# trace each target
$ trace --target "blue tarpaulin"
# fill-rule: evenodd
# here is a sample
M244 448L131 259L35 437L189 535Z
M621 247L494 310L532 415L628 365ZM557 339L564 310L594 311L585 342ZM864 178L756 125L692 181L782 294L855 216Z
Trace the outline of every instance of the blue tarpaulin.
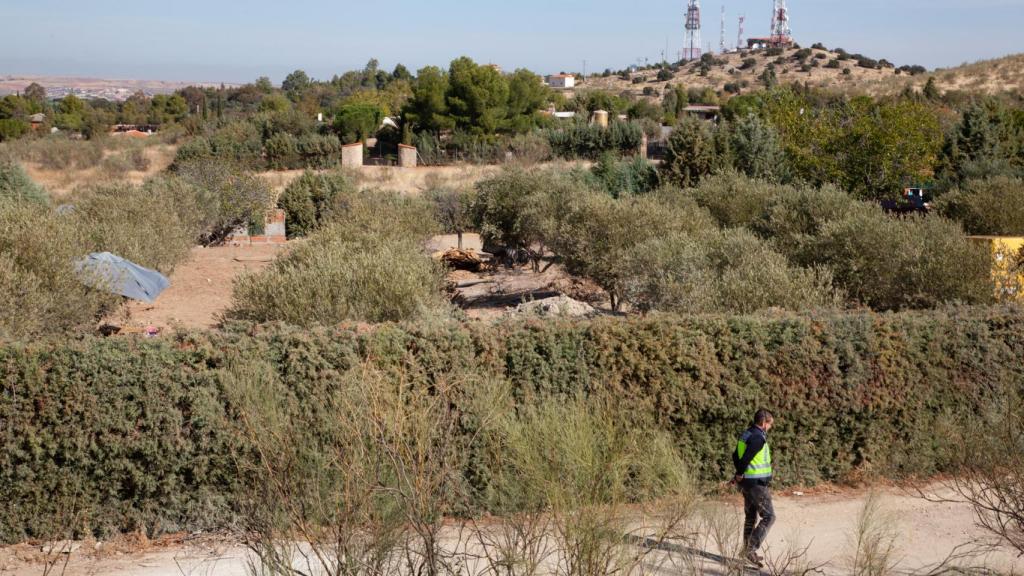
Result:
M76 268L82 281L89 285L144 302L151 303L170 285L170 281L163 275L157 271L145 268L108 252L90 254L76 264Z

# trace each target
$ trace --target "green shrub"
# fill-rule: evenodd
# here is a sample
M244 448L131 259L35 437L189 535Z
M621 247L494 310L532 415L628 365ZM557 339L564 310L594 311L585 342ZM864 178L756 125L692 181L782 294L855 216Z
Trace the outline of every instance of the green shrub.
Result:
M557 222L564 214L572 199L590 191L566 175L550 171L529 171L518 168L507 168L497 175L478 182L476 186L477 194L472 207L473 221L486 246L499 246L515 250L533 250L543 252L539 248L550 236Z
M445 153L444 147L438 135L428 132L422 132L414 135L414 145L416 146L418 155L424 164L433 166L446 164L448 159Z
M149 169L150 162L143 149L139 148L133 148L124 151L109 155L101 162L101 168L106 175L110 178L117 179L122 179L131 171L145 171Z
M197 137L186 141L178 147L175 157L174 164L179 165L213 157L213 149L208 138L202 137Z
M0 541L12 542L43 535L72 501L79 518L77 537L143 529L149 534L229 527L245 498L239 485L259 460L255 445L239 433L241 412L270 419L282 411L251 411L242 394L258 385L274 392L269 399L301 417L312 435L333 422L335 392L378 372L413 395L430 395L467 381L507 386L510 399L486 405L497 423L510 423L501 439L521 438L517 457L505 450L499 460L481 457L480 425L470 416L448 429L453 445L468 446L466 506L484 512L490 505L505 514L524 508L521 500L497 506L508 468L526 470L519 455L538 454L551 458L537 464L558 470L574 441L555 442L555 435L577 419L554 407L571 408L576 398L612 406L629 419L597 418L601 426L629 423L618 438L633 438L645 445L666 433L694 479L715 485L731 475L730 448L756 408L767 407L777 415L771 442L784 487L878 477L925 476L949 470L948 443L936 440L936 422L983 423L987 409L1024 383L1024 313L1018 307L976 308L890 314L833 312L803 315L616 318L587 321L512 322L302 330L281 326L153 340L86 338L0 346L0 419L6 424L0 442ZM445 409L469 415L479 398L445 394ZM515 475L521 489L540 493L551 476ZM330 460L330 436L321 436L306 454L317 461ZM528 430L541 423L543 434L535 440L511 434Z
M472 132L455 130L444 143L444 150L447 155L457 161L465 162L473 164L492 164L501 163L506 160L506 147L501 138L490 135L483 135Z
M1004 176L998 176L982 180L969 180L960 188L944 195L937 201L937 210L944 215L961 223L968 233L976 235L997 235L1024 236L1024 179Z
M175 175L170 179L164 179L160 185L171 186L180 196L183 203L179 211L187 212L198 232L200 243L211 244L221 242L238 226L265 221L266 212L273 204L274 195L266 181L231 162L215 158L207 158L182 163L176 166Z
M31 130L31 124L22 120L11 118L0 118L0 142L15 140L23 136Z
M59 327L62 323L51 324L51 316L58 311L53 309L55 304L51 300L42 280L37 274L21 266L11 254L0 252L0 309L4 310L4 317L0 322L0 341L17 338L34 336L44 334L55 327Z
M636 156L630 159L618 159L609 154L603 154L597 164L591 169L591 173L594 177L594 187L602 189L615 198L649 193L658 187L659 181L659 175L655 166L646 159Z
M151 162L144 149L138 147L134 147L123 153L128 157L131 166L133 170L141 172L148 171L151 165Z
M265 148L268 167L273 170L280 170L293 169L299 167L300 161L298 146L298 139L291 134L283 132L279 132L270 137L265 143Z
M100 164L104 156L104 142L96 140L85 141L79 140L71 140L61 135L53 135L33 141L27 148L25 152L25 159L37 163L45 170L65 170L72 169L83 170L95 167Z
M4 155L0 155L0 202L9 201L27 201L45 205L49 203L48 193L40 186L31 180L22 167L15 160Z
M463 248L462 239L463 233L470 229L473 224L474 215L473 211L477 198L476 190L471 189L431 188L424 192L424 197L432 206L435 218L446 234L456 234L458 238L457 242L459 250Z
M346 224L335 224L322 230L277 260L265 271L240 277L235 283L232 308L226 314L227 318L260 322L279 321L305 326L337 324L344 321L379 322L413 321L443 315L447 310L441 266L423 253L421 243L414 238L376 237L369 235L353 238Z
M807 186L795 187L781 187L773 194L769 196L763 213L748 224L752 230L763 237L770 239L774 247L790 258L805 266L814 262L813 251L807 247L820 233L826 223L843 219L857 212L870 212L875 210L873 205L859 200L829 185L819 189Z
M297 144L298 152L305 167L315 169L329 169L335 167L339 162L341 154L341 143L337 136L331 134L327 135L311 134L300 135Z
M704 121L689 117L685 117L677 123L667 143L666 154L661 166L662 178L674 184L686 187L697 185L702 178L712 173L717 160L713 134Z
M310 114L291 108L286 101L281 101L285 109L257 114L252 120L260 131L264 141L268 140L277 134L287 133L298 138L315 133L315 122ZM264 98L260 105L268 102L268 98Z
M265 271L240 277L235 283L233 304L226 318L256 321L282 321L300 325L335 324L346 320L380 322L422 319L447 314L448 306L443 294L443 269L423 252L423 241L439 229L427 201L391 193L370 190L350 194L335 201L334 220L277 260Z
M110 309L116 300L112 295L86 287L75 273L74 264L91 251L82 237L83 232L70 217L60 215L43 205L31 202L5 202L0 202L0 260L4 273L0 283L4 296L4 314L0 315L0 339L33 338L48 334L73 333L94 330L95 322L102 313Z
M363 141L373 136L381 126L382 121L386 114L380 106L368 103L346 104L336 110L333 128L343 143L347 144Z
M250 168L261 168L263 164L262 156L263 152L262 138L259 129L251 123L239 121L228 124L212 133L209 138L211 148L214 157Z
M991 277L991 257L985 248L969 242L958 224L937 216L894 219L877 208L871 210L859 210L843 219L825 223L819 236L807 245L806 252L799 260L827 266L834 272L837 285L843 288L853 300L877 310L889 310L911 308L928 308L951 302L983 303L992 301L994 290Z
M549 141L541 131L533 131L525 134L517 134L509 140L508 147L509 151L513 159L526 164L535 164L550 161L553 157L553 153L551 145Z
M339 205L340 209L334 221L333 234L336 239L347 239L359 240L370 238L383 243L391 238L423 241L440 231L440 224L434 219L431 202L419 197L412 197L395 192L369 189L359 191L346 198Z
M409 564L429 566L417 573L431 574L442 561L438 537L444 516L462 505L461 496L467 493L465 476L472 443L471 435L451 434L464 420L493 420L491 404L473 401L477 382L464 382L458 373L436 386L406 386L412 380L423 382L417 375L385 373L367 362L362 370L348 370L341 378L305 381L297 388L271 376L274 367L267 362L251 367L228 394L240 417L231 423L241 437L254 446L255 458L240 462L239 528L246 532L248 544L264 573L292 573L293 544L282 534L300 534L311 552L308 567L316 574L385 574L397 572ZM307 399L317 397L321 407L312 409ZM411 549L417 550L417 560L404 553Z
M290 183L278 199L278 206L286 211L286 227L289 238L305 236L315 231L331 218L340 208L340 203L345 195L350 195L355 191L355 187L346 176L340 173L319 174L307 171L298 179Z
M673 533L689 515L697 498L687 467L667 434L632 424L630 414L623 414L607 405L612 403L604 398L553 398L526 407L499 422L490 485L496 501L487 506L504 512L513 528L506 540L523 544L521 548L498 544L489 555L492 565L504 566L512 562L529 567L540 565L551 551L528 545L534 535L544 534L553 544L557 573L575 575L629 573L644 560L626 535L634 535L630 520L639 512L637 504L646 505L640 513L656 511L657 519L644 527L645 534Z
M840 307L843 299L833 289L831 273L823 269L807 269L795 267L781 254L774 251L762 240L744 230L729 230L724 232L699 235L675 234L653 238L636 246L629 258L632 279L625 299L638 310L680 313L751 313L770 308L778 308L796 311Z
M579 121L565 128L555 128L547 130L547 135L551 148L557 156L569 159L585 158L594 160L607 151L622 154L633 153L640 148L643 133L642 127L636 123L630 122L611 121L608 128L603 128L595 124L588 124L583 121Z
M121 154L115 154L105 158L102 162L100 168L108 180L123 180L131 169L130 160Z
M571 273L591 279L609 294L613 310L619 310L630 285L635 279L629 258L637 244L675 232L701 233L707 230L708 222L703 211L693 205L693 212L686 212L681 205L673 207L652 197L640 197L615 200L607 196L591 194L561 208L566 213L549 240L549 244L562 259L567 270Z
M129 342L90 340L79 344L66 339L67 346L11 347L0 353L5 398L17 393L19 401L0 404L0 411L12 434L6 435L0 484L9 503L0 513L0 541L13 542L33 537L72 536L113 536L122 531L142 528L152 534L176 531L189 527L210 529L229 524L234 451L241 448L224 431L224 404L207 369L164 346L138 346Z
M788 174L784 152L779 134L771 124L754 115L748 115L732 125L729 143L735 168L749 177L777 182L785 180Z
M727 172L706 178L697 186L687 189L686 193L701 206L709 210L712 215L722 227L736 227L749 226L764 214L773 198L792 189L787 187L753 179L735 172Z
M197 233L181 218L174 194L165 188L140 186L124 183L86 188L77 192L70 202L76 208L66 217L79 231L85 247L90 252L110 252L144 266L169 274L178 263L186 259L197 238Z
M260 130L252 122L237 121L222 126L208 136L198 137L181 145L175 155L174 167L206 159L215 158L224 162L255 169L263 167L263 142Z

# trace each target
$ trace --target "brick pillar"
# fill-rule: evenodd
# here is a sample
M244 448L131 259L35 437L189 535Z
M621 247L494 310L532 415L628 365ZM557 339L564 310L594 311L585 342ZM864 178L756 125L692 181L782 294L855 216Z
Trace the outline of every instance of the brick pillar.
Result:
M347 168L361 168L363 165L363 149L364 147L362 142L355 143L342 146L342 167Z
M284 209L273 209L267 215L265 226L265 235L268 243L281 243L286 242L286 215Z
M398 150L399 152L399 166L405 168L417 168L417 156L418 152L416 147L403 144L399 144Z

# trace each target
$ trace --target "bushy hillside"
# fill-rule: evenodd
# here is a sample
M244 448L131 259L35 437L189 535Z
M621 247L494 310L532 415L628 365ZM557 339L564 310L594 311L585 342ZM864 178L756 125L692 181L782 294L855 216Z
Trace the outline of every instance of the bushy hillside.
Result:
M896 66L888 61L852 53L839 48L830 50L817 43L813 48L794 48L782 50L755 50L730 53L684 64L671 72L671 78L656 68L622 74L605 72L588 78L580 87L608 90L617 93L626 92L634 96L660 96L668 85L682 84L689 88L710 88L720 93L746 92L763 88L769 81L784 84L796 83L857 94L884 95L900 93L907 88L922 90L930 78L935 78L935 87L941 92L967 90L992 94L1019 91L1024 87L1024 53L930 72L919 66Z

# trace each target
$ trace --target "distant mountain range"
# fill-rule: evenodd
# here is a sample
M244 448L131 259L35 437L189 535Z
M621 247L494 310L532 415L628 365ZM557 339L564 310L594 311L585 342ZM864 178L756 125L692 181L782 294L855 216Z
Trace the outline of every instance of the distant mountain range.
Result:
M44 87L51 98L60 98L71 93L82 98L101 98L113 101L123 101L133 94L140 91L150 96L158 94L168 94L188 86L220 86L220 83L198 82L180 82L153 80L115 79L105 79L78 77L0 75L0 96L23 91L27 86L34 82ZM232 87L238 84L223 83L227 87Z

